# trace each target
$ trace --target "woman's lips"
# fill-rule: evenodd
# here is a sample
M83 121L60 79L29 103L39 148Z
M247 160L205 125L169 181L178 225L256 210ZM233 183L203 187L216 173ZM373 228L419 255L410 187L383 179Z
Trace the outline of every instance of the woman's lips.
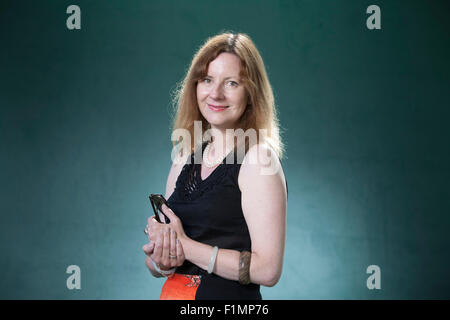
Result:
M213 111L222 111L228 108L228 106L216 106L208 104L207 104L209 108Z

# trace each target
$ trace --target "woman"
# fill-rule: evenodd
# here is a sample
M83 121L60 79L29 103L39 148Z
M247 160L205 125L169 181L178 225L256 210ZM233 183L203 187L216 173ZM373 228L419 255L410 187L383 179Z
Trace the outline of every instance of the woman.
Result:
M170 220L169 225L160 224L153 218L148 219L147 229L150 242L143 248L146 254L146 265L154 276L167 276L160 299L261 299L260 286L275 286L281 275L285 241L287 193L287 184L280 164L283 148L280 138L273 94L261 56L250 38L244 34L223 33L208 39L195 55L188 72L177 95L177 113L174 124L174 130L183 129L189 133L174 143L174 147L183 145L178 161L174 161L168 177L165 196L169 207L163 206L163 212ZM256 139L236 139L236 132L257 133ZM202 130L206 130L205 135L197 139L194 130L195 124L200 124Z

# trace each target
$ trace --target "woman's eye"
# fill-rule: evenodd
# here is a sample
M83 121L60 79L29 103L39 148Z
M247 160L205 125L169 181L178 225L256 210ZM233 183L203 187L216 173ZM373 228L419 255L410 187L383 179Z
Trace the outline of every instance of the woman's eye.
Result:
M227 83L226 81L226 86L231 87L235 87L239 85L237 82L233 81L228 81ZM212 79L208 78L204 78L202 81L203 83L208 84L212 83Z

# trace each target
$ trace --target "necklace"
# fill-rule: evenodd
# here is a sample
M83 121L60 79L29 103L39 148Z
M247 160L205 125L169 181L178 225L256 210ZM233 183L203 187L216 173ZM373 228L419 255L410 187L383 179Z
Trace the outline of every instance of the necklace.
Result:
M209 160L210 144L208 143L204 150L203 159L204 163L209 167L214 167L221 163L223 160L224 159L219 159L219 161L211 161Z

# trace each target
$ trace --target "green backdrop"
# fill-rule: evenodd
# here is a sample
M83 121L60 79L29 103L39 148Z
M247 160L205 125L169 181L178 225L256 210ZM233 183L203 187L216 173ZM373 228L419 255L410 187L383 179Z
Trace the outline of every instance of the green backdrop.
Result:
M450 64L448 1L334 1L230 1L128 1L122 0L0 1L0 137L1 219L0 299L158 299L163 280L152 278L145 266L142 246L146 241L143 229L151 212L148 193L163 193L170 164L170 125L172 117L171 92L185 73L195 51L206 38L226 29L250 34L263 56L274 91L287 152L282 164L289 184L287 240L282 278L274 288L261 288L264 299L411 299L450 298L450 240L448 235L450 224L449 80ZM73 3L81 8L81 30L68 30L66 8ZM381 8L381 30L368 30L366 8L373 3ZM368 290L366 268L372 264L381 267L381 289ZM66 285L68 265L81 267L81 290L69 290Z

